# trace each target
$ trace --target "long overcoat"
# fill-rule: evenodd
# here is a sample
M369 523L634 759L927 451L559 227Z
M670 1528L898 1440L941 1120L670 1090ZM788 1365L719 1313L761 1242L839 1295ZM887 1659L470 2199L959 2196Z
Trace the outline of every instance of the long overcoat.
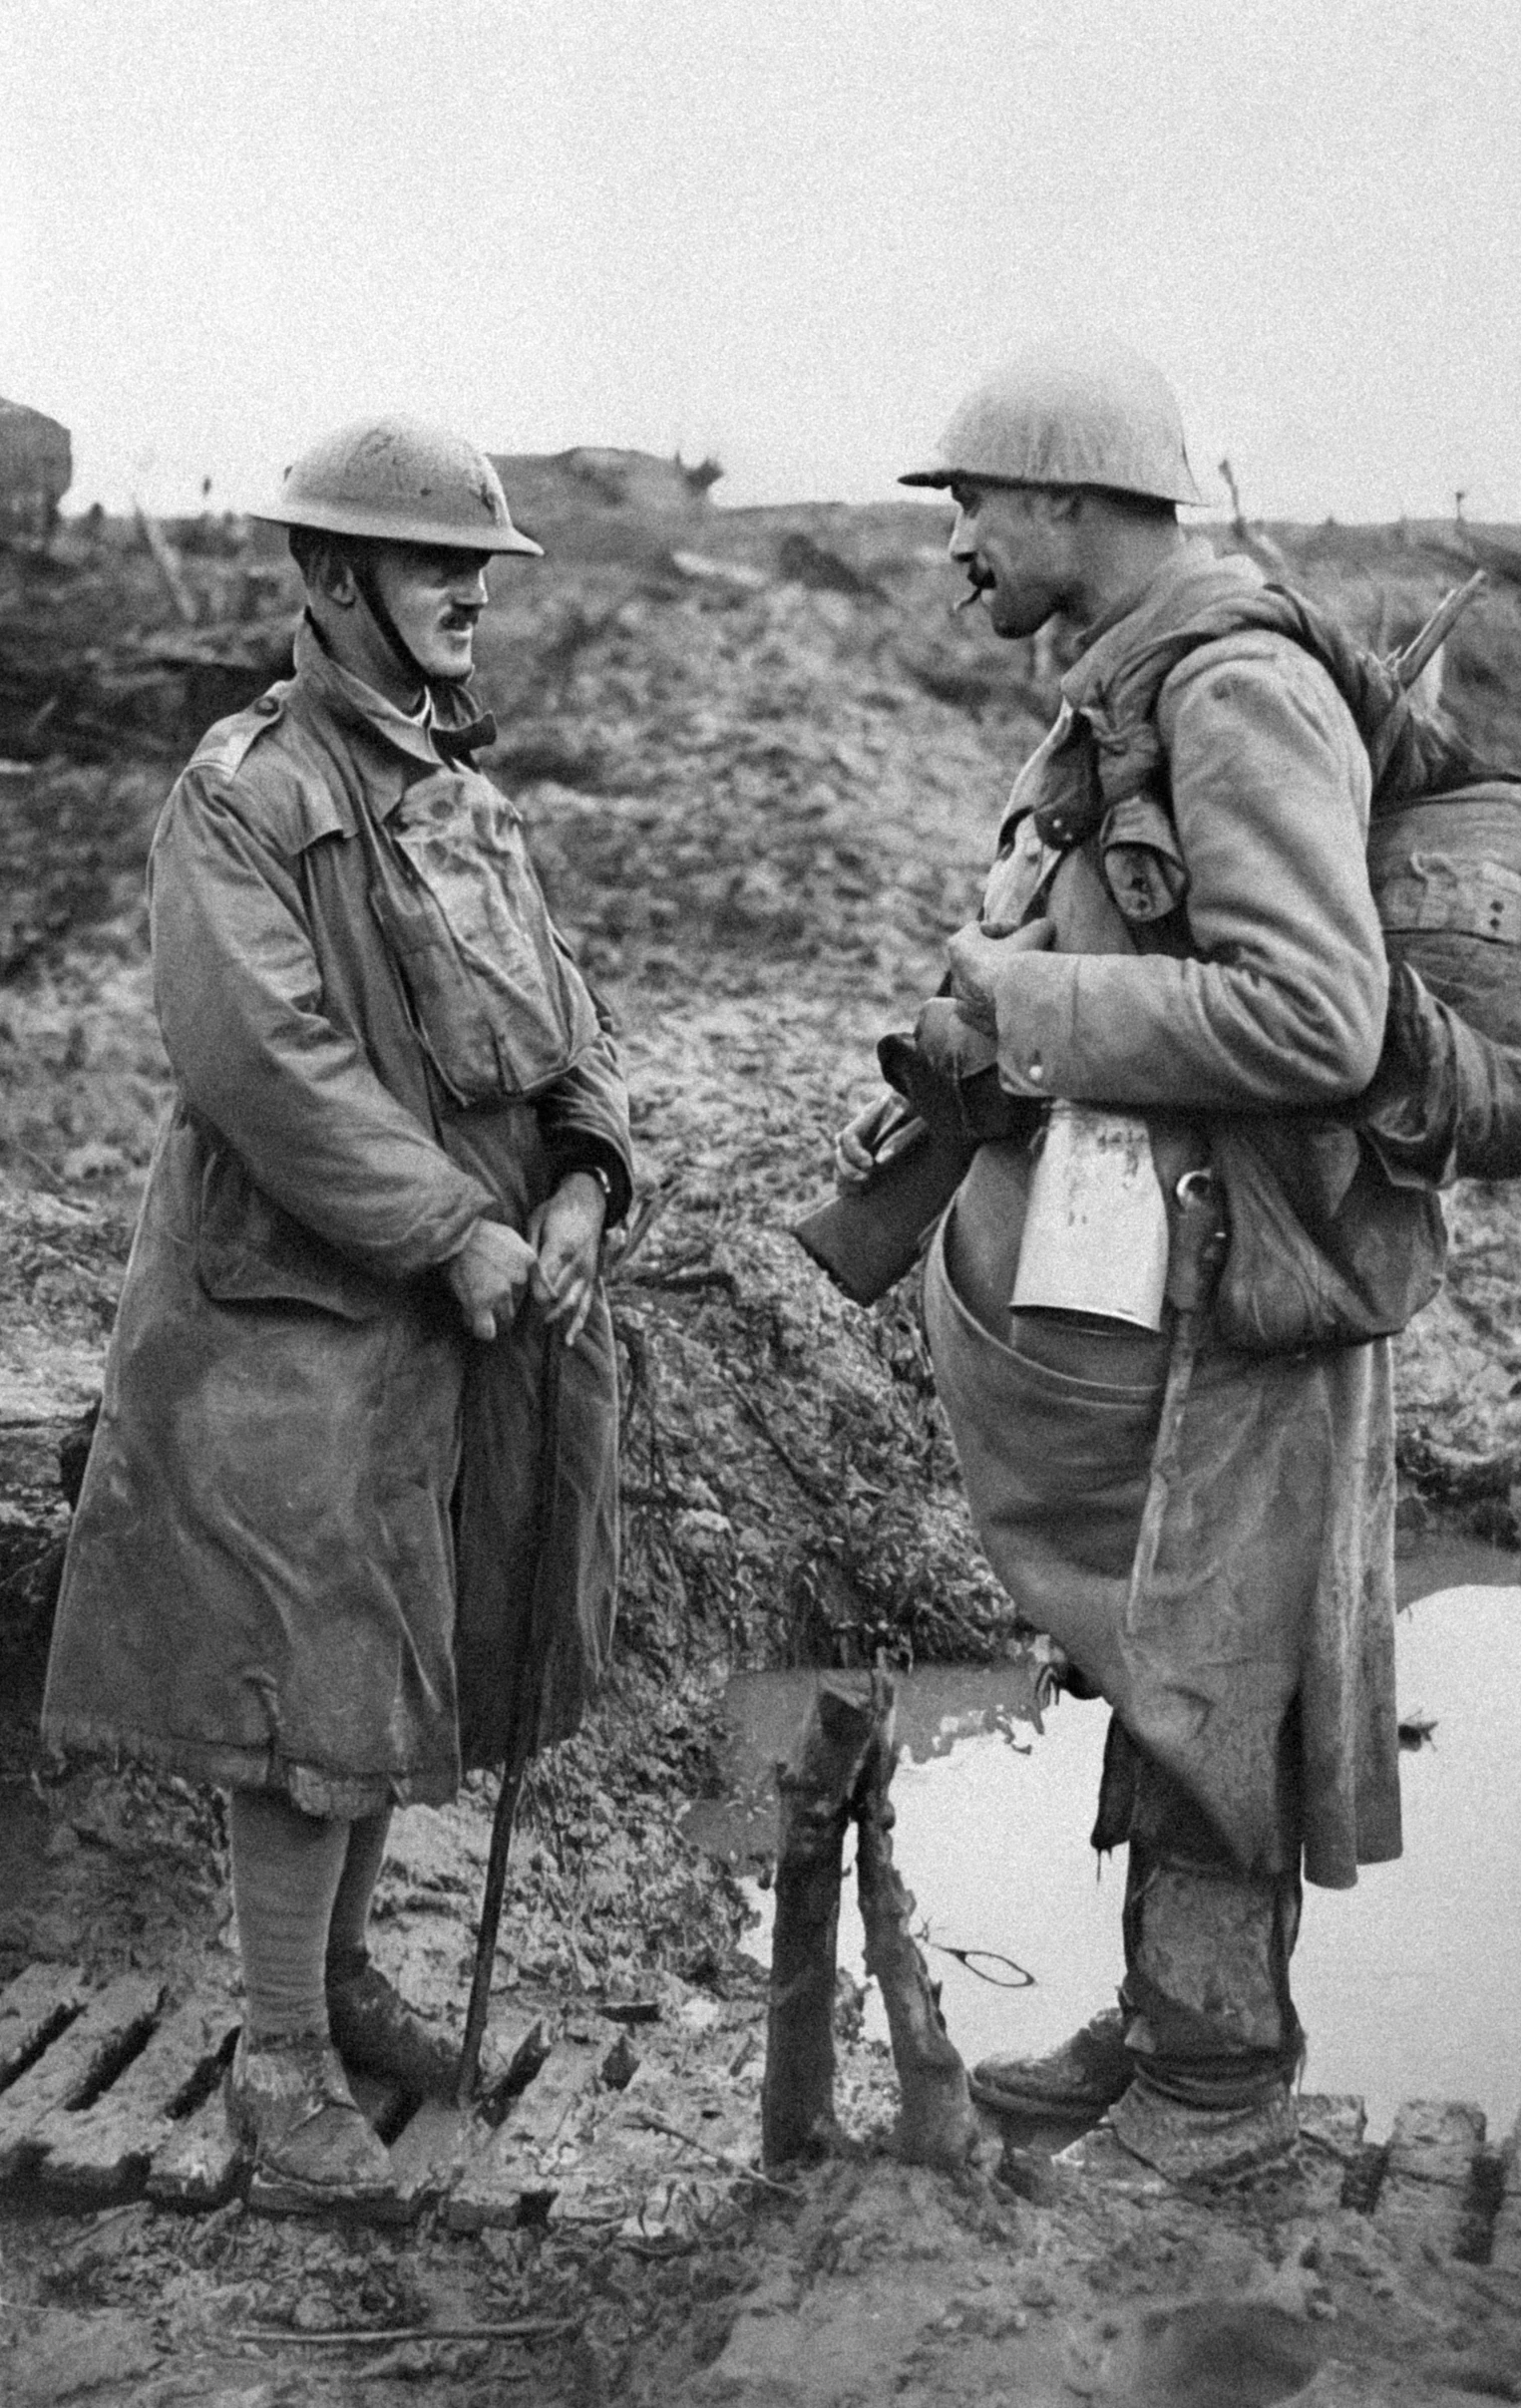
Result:
M1128 1585L1162 1395L1158 1376L1109 1385L1028 1359L976 1321L954 1291L943 1240L931 1259L926 1302L936 1367L985 1551L1028 1622L1054 1635L1137 1741L1196 1798L1244 1868L1290 1871L1335 1888L1400 1848L1393 1672L1392 1408L1387 1341L1254 1353L1210 1335L1195 1372L1154 1580L1136 1597ZM1062 716L1017 781L983 906L990 923L1044 912L1056 929L1051 951L981 950L990 961L1000 1083L1011 1094L1107 1105L1148 1118L1154 1133L1192 1127L1206 1148L1233 1130L1272 1130L1344 1211L1357 1145L1316 1119L1365 1088L1379 1056L1388 975L1364 859L1369 770L1353 724L1325 670L1294 642L1266 632L1231 635L1193 652L1162 688L1157 733L1171 775L1168 811L1145 830L1184 896L1169 946L1138 951L1104 863L1104 832L1063 852L1039 835L1095 776L1089 711L1143 648L1258 572L1193 544L1094 639L1065 679ZM978 1153L952 1211L1018 1216L1029 1185L1022 1149L1006 1141ZM1439 1256L1422 1271L1421 1295L1435 1283Z
M102 1412L69 1545L43 1711L54 1744L133 1756L192 1777L284 1791L307 1813L348 1816L453 1794L463 1762L489 1762L572 1728L609 1645L616 1564L616 1391L610 1323L601 1294L577 1347L563 1353L557 1428L542 1427L547 1329L533 1304L490 1346L468 1337L442 1269L483 1215L520 1230L570 1168L600 1167L621 1209L631 1182L626 1098L608 1033L547 912L512 805L470 763L470 729L414 723L327 658L309 623L297 637L295 677L210 731L171 796L154 841L150 876L156 1002L177 1086L154 1159L109 1355ZM550 1617L530 1631L536 1561L548 1534Z

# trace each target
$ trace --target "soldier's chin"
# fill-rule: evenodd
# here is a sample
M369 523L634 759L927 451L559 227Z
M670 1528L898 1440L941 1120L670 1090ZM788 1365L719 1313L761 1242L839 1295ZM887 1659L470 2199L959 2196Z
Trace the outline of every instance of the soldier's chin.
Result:
M1033 602L1006 595L994 590L988 598L987 607L990 622L996 634L1006 639L1017 640L1033 634L1049 613L1047 609Z
M473 667L474 630L466 630L459 633L441 632L430 647L430 657L424 664L433 674L456 680L468 675Z

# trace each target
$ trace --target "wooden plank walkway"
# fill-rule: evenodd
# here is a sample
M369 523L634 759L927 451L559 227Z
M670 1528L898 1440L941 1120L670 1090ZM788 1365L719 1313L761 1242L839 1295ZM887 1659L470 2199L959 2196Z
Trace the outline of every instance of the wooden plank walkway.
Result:
M74 2019L65 2022L55 2037L0 2095L0 2182L33 2171L46 2152L38 2134L56 2111L81 2108L103 2090L153 2029L162 1997L162 1984L141 1975L127 1973L87 1999ZM9 1992L0 2002L1 2013L9 2002Z
M693 2066L690 2032L649 2020L636 2033L577 2004L559 2035L548 2017L504 2006L491 2032L499 2122L427 2104L408 2116L394 2087L356 2082L355 2095L390 2144L397 2191L368 2220L392 2224L430 2213L462 2235L531 2222L590 2227L653 2244L684 2242L757 2176L760 2106L753 2079L737 2082ZM93 1987L74 1966L33 1964L0 1992L0 2204L8 2188L81 2213L139 2197L194 2215L212 2211L240 2191L258 2206L246 2160L228 2131L221 2080L236 2037L238 2006L223 1982L169 2000L158 1982L135 1972ZM1459 2102L1406 2102L1381 2150L1365 2146L1361 2100L1324 2097L1301 2101L1302 2173L1311 2216L1354 2202L1391 2242L1489 2259L1498 2268L1521 2273L1521 2122L1498 2151L1485 2146L1484 2116Z
M1449 2257L1465 2237L1473 2208L1474 2181L1485 2143L1486 2119L1478 2107L1450 2102L1414 2101L1403 2104L1396 2114L1388 2147L1386 2166L1373 2214L1375 2225L1391 2238L1427 2244Z
M236 2035L236 2011L224 1991L193 1997L158 2024L140 2052L91 2107L83 2110L57 2105L34 2127L29 2146L36 2152L35 2177L49 2189L73 2195L92 2206L141 2194L155 2159L174 2140L177 2117L205 2098Z

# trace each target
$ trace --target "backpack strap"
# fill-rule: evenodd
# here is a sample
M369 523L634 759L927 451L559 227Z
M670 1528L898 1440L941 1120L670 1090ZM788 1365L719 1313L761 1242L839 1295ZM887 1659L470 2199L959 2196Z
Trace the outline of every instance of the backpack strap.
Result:
M1349 712L1368 756L1372 777L1371 814L1374 818L1425 797L1510 774L1485 762L1440 716L1415 704L1393 665L1353 641L1329 613L1285 585L1267 584L1222 597L1179 626L1164 631L1120 661L1105 686L1073 708L1093 743L1096 769L1085 812L1036 813L1035 822L1043 842L1063 849L1096 833L1108 810L1136 795L1166 796L1166 760L1156 722L1160 693L1172 674L1195 650L1239 633L1259 630L1283 636L1310 653L1325 668Z

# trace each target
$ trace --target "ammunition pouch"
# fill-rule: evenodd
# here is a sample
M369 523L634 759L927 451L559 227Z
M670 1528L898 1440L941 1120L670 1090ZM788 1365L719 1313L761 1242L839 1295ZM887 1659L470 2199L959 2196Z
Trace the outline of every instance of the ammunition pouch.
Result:
M1369 1138L1329 1118L1286 1115L1216 1120L1211 1133L1211 1162L1224 1195L1230 1236L1212 1313L1215 1336L1228 1347L1255 1354L1298 1354L1321 1348L1361 1344L1399 1331L1437 1291L1445 1259L1446 1231L1438 1198L1425 1182L1398 1183L1385 1168Z

